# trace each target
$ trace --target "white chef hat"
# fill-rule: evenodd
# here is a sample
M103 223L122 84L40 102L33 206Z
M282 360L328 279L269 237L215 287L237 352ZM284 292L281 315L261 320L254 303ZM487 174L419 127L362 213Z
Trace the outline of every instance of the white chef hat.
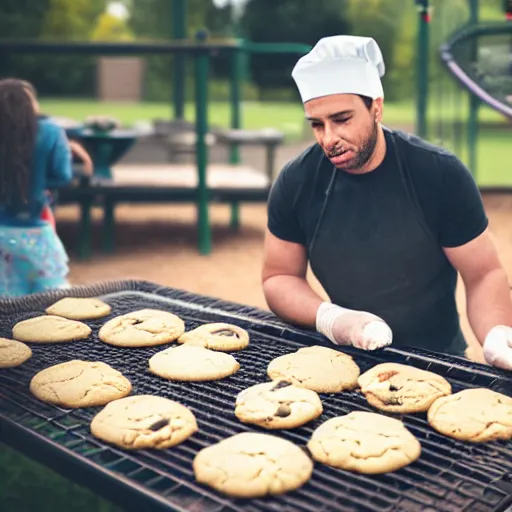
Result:
M303 103L315 98L330 95L347 93L367 96L373 99L384 96L382 85L380 78L385 74L385 65L381 51L377 43L373 38L354 36L340 35L320 39L310 52L298 60L292 72L292 76L298 88Z

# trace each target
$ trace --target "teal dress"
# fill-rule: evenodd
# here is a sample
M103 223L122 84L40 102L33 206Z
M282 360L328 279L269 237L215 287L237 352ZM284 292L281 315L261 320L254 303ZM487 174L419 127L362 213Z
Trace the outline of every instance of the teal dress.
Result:
M48 190L66 185L72 180L71 154L65 132L58 126L45 118L39 118L38 123L38 132L32 161L30 194L27 203L20 202L9 207L0 203L0 296L18 296L67 286L68 258L62 243L52 227L41 218L42 209L48 204Z

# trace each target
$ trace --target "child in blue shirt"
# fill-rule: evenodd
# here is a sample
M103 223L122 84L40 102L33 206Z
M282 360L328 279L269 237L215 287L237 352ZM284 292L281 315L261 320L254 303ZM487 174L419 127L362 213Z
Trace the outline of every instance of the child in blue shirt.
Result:
M0 296L18 296L67 286L68 258L65 250L53 227L41 218L41 213L48 203L47 190L65 185L72 180L71 154L65 132L49 120L38 118L32 99L26 90L22 81L13 79L0 80Z

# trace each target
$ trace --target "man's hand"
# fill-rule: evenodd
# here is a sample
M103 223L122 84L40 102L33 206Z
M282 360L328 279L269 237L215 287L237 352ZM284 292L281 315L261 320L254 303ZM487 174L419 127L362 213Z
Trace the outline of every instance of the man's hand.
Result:
M512 370L512 328L504 325L499 325L492 328L487 335L484 341L483 348L484 357L488 364L500 368L508 370Z
M366 350L374 350L391 344L392 340L392 332L389 326L379 317L373 314L366 312L347 309L325 302L318 308L316 325L317 331L322 333L334 343L346 345L352 345L358 348Z

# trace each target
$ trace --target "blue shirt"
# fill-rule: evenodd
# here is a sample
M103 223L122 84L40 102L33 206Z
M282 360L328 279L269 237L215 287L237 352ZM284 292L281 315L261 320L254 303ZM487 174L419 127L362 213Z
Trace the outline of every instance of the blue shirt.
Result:
M48 189L57 188L69 183L72 178L72 158L66 135L63 129L45 117L39 117L38 122L38 129L35 148L32 159L30 182L31 186L28 204L19 209L8 211L0 204L0 225L17 226L37 226L45 224L40 219L42 211L48 201L46 193Z

